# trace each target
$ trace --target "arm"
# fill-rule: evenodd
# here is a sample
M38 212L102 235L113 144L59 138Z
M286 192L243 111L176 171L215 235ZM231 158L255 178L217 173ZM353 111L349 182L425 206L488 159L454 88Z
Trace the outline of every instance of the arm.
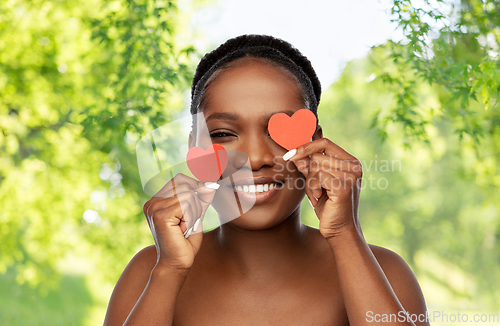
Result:
M336 262L338 276L346 308L351 325L372 325L378 321L386 325L416 325L420 326L429 325L424 298L418 283L411 270L404 260L392 251L374 246L369 246L362 237L355 230L347 231L327 240L333 252ZM409 314L408 318L404 311Z
M157 257L155 246L149 246L137 253L127 266L117 283L111 297L103 326L126 325L154 325L157 323L163 325L172 323L174 309L176 300L187 273L182 273L177 270L166 268L155 268Z
M386 325L427 325L425 303L417 282L410 269L400 257L390 251L374 246L370 248L363 237L358 216L358 209L362 175L362 168L360 162L337 145L322 136L321 128L313 141L298 147L295 155L290 158L306 178L306 193L320 221L319 226L320 231L329 244L335 258L338 276L350 324L355 325L372 325L378 321ZM406 317L405 311L422 317L414 323ZM382 318L393 316L392 320Z
M171 325L173 318L176 301L185 279L192 265L201 245L203 234L201 224L204 215L215 194L214 189L205 187L205 184L182 174L177 174L152 198L144 206L144 211L156 245L148 247L139 252L130 262L121 276L113 292L108 308L104 324L105 326L132 325ZM189 233L185 238L184 232Z

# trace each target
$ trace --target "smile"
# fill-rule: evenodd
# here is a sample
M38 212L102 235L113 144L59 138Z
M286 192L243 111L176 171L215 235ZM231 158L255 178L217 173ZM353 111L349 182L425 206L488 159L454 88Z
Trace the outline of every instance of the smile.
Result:
M270 191L276 188L281 188L282 184L278 183L266 183L268 184L247 185L230 187L231 189L246 193L255 194Z

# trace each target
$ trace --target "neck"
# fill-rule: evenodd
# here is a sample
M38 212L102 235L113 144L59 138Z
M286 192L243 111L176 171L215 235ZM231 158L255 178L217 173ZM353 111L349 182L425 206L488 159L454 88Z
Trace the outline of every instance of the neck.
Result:
M255 271L280 271L288 268L305 254L305 243L307 243L308 236L307 227L300 222L300 205L285 221L271 228L263 230L248 230L237 227L228 223L221 225L216 235L216 240L221 252L221 258L226 266L230 268L234 268L244 275L255 275Z

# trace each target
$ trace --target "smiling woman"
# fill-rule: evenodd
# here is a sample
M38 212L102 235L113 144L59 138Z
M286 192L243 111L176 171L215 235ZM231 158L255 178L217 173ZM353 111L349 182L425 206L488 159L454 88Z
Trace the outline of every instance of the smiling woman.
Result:
M245 35L228 41L202 59L193 81L191 110L194 116L201 111L205 117L208 135L198 131L198 121L194 120L188 146L206 148L213 144L221 144L228 152L244 154L230 156L228 166L236 171L246 165L249 176L230 182L225 177L219 181L217 190L207 187L201 182L181 174L176 175L143 207L155 241L155 246L145 248L133 258L118 281L109 304L105 325L363 325L371 323L370 314L426 315L426 307L419 285L407 264L394 252L366 243L359 223L358 210L362 173L360 161L323 136L321 127L318 123L311 141L288 152L270 137L268 127L270 117L281 112L291 115L302 109L311 110L316 117L321 88L309 61L288 43L269 36ZM227 203L236 197L242 205L245 201L252 203L252 208L211 231L203 233L199 226L206 210L211 203L223 220ZM303 225L300 220L300 204L306 194L319 219L319 230ZM390 325L428 325L424 318L416 321L401 318ZM186 239L182 234L189 230L190 236Z

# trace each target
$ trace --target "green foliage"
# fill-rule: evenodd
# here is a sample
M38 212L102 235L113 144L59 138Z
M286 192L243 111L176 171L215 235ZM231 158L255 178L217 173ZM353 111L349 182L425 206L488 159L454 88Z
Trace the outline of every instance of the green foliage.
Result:
M83 323L88 317L89 311L94 302L83 276L66 275L60 279L60 286L66 291L50 291L42 298L39 292L29 287L27 284L21 285L16 284L14 271L10 270L0 280L0 313L3 325L19 325L42 326L48 325L57 326L83 325Z
M0 2L0 272L5 272L9 266L16 266L18 283L28 282L33 286L38 285L44 292L58 280L55 264L73 248L85 246L95 259L101 259L100 274L115 281L127 262L139 247L151 244L152 239L142 215L142 204L146 199L141 187L135 156L135 141L146 132L166 123L173 112L183 109L182 94L191 75L193 47L182 44L179 34L182 30L182 15L178 12L175 2L146 0L134 1L114 1L90 0L85 2L36 0L10 0ZM88 209L97 211L100 217L92 223L86 223L81 216Z
M383 80L397 101L394 107L374 113L373 125L377 127L381 136L385 137L388 124L400 125L404 131L405 137L404 143L408 148L413 138L429 141L424 126L443 118L452 122L454 131L462 139L470 136L477 143L500 134L500 118L498 101L500 90L500 68L499 64L500 36L500 8L497 1L464 0L458 5L453 5L440 0L433 2L424 0L425 8L414 7L410 0L395 0L392 9L395 20L403 31L406 38L397 43L389 42L381 46L388 49L388 56L395 63L386 67L381 64L375 73ZM426 83L439 87L441 91L438 103L433 106L422 105L414 86L419 83Z

